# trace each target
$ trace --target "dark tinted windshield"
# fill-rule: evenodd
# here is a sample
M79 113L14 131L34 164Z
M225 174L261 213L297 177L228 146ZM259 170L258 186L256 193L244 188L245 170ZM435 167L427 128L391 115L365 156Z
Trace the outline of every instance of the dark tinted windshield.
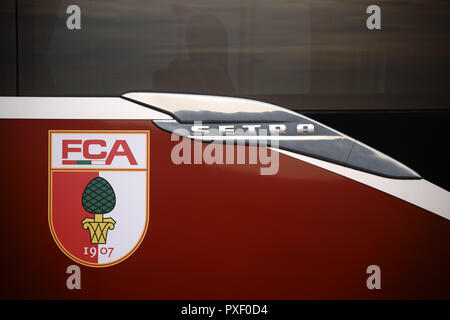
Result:
M378 1L382 11L382 30L371 31L366 28L367 4L360 1L310 0L301 1L279 0L234 0L222 1L200 0L131 0L123 1L101 0L78 0L77 4L81 10L81 30L67 30L66 23L68 16L66 9L73 1L40 1L18 0L18 89L20 95L59 96L116 96L127 91L150 91L213 94L244 97L262 100L295 109L387 109L448 108L449 36L450 26L447 21L450 5L448 1L428 0Z

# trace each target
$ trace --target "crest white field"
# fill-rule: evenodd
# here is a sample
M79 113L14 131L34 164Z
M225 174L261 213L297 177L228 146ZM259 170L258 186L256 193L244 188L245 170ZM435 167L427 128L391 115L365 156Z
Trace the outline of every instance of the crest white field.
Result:
M99 253L103 248L114 247L110 257L107 255L99 255L99 259L98 263L102 264L112 262L120 259L126 255L136 246L146 230L147 222L146 212L147 212L146 194L147 190L146 185L146 172L134 172L100 171L99 176L105 179L110 183L114 190L116 195L116 204L114 209L107 216L112 218L116 221L115 228L108 233L107 243L98 245Z

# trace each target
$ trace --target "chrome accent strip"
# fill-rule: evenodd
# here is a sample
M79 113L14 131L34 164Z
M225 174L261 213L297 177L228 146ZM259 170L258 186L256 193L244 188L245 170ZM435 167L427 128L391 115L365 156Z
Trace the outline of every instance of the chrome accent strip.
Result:
M275 140L286 141L309 140L338 140L344 138L340 136L260 136L256 135L242 136L207 136L209 135L201 136L191 135L187 137L198 140L207 140L205 141L215 140L219 141L226 140L271 140L269 141Z

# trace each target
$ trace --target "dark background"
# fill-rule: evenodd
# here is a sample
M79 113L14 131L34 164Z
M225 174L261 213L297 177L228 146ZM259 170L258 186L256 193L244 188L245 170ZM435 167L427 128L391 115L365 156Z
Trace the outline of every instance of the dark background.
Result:
M450 190L449 158L448 147L450 116L449 92L450 2L442 0L369 1L365 0L296 0L248 0L211 1L203 0L95 0L49 0L43 1L21 0L1 0L0 5L1 68L0 95L17 96L117 96L127 91L185 92L243 97L265 101L295 110L347 134L399 160L432 182ZM367 5L380 5L382 30L370 31L365 27ZM68 30L66 26L66 8L73 3L81 7L81 30Z

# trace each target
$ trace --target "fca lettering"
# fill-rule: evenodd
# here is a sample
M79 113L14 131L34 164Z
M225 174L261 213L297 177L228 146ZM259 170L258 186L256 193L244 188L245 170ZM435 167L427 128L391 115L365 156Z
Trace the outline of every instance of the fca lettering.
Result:
M81 140L62 140L62 158L67 160L69 153L82 152L84 159L106 159L105 164L110 165L116 156L125 156L128 160L131 165L137 165L137 163L130 148L125 140L116 140L109 153L109 154L104 150L96 153L92 153L90 149L91 146L98 146L101 148L106 148L106 141L102 140L85 140L84 142ZM76 148L75 145L81 145L82 143L82 148L78 146Z

